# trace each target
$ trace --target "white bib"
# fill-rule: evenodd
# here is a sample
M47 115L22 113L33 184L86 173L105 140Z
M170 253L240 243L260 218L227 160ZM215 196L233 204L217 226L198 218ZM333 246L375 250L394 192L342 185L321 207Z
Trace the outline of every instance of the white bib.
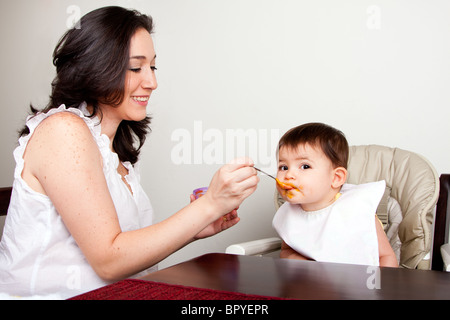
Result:
M280 207L273 220L273 226L286 244L299 253L306 257L317 261L356 264L379 266L378 240L376 233L375 217L376 209L385 191L385 181L380 181L358 185L344 184L341 189L341 196L331 205L323 209L311 212L304 211L300 205L294 205L287 202Z

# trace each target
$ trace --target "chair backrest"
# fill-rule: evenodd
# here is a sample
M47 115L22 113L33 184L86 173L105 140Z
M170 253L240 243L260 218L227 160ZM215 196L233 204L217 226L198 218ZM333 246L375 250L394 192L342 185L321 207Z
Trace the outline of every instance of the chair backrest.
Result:
M5 188L0 188L0 216L3 216L7 214L8 209L10 201L11 193L12 193L12 189L11 187L7 187Z
M348 177L347 182L353 184L359 184L382 180L386 181L387 191L385 195L393 198L400 204L402 219L398 227L398 235L401 242L400 253L400 265L409 268L430 269L430 262L423 262L425 256L430 253L432 241L432 226L434 219L434 212L439 193L439 177L433 166L423 157L415 153L396 148L374 145L365 145L361 146L351 146L348 167ZM278 206L284 202L276 194L276 205Z
M357 184L380 180L385 180L387 187L391 189L391 197L397 200L401 208L403 218L398 228L398 234L401 242L400 263L403 267L416 268L426 255L430 253L433 233L432 228L436 203L439 195L439 177L433 166L423 157L415 153L396 148L373 145L366 146L351 146L348 168L349 173L348 183Z

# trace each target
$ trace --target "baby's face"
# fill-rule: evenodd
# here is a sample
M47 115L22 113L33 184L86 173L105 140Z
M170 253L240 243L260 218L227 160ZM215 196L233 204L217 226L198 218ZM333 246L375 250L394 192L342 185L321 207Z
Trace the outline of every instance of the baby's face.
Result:
M313 211L322 209L330 204L330 200L334 199L335 193L332 187L332 183L334 175L333 165L320 148L313 147L308 144L303 145L299 145L297 149L293 149L286 147L282 147L279 151L277 178L280 183L277 183L277 188L283 198L287 201L293 204L300 204L305 211Z

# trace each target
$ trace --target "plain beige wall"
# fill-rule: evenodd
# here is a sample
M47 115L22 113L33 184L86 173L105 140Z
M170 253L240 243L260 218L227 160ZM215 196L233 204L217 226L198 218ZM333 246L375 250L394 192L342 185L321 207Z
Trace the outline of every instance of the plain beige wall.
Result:
M26 117L29 103L43 107L47 102L54 71L50 60L53 48L79 9L81 15L104 5L119 5L135 8L152 15L156 25L154 37L157 59L159 87L152 97L149 110L153 117L153 131L144 147L141 161L142 183L153 203L156 221L161 221L189 202L189 194L193 188L208 184L220 161L211 164L210 146L226 158L232 155L228 148L227 132L246 138L247 154L255 155L253 149L266 150L273 161L269 164L265 155L256 154L256 163L274 172L275 151L266 135L277 137L293 126L310 121L326 122L344 131L351 144L379 144L402 148L422 154L432 162L439 173L450 172L450 89L450 21L448 17L450 2L443 0L402 1L324 0L319 1L281 0L192 0L115 1L17 0L0 2L0 21L1 59L0 132L2 151L0 158L0 186L12 185L14 165L12 154L17 142L17 131ZM262 175L258 191L244 203L240 210L241 221L238 226L215 237L192 244L176 253L161 263L161 268L207 252L222 252L231 243L273 236L271 222L274 212L273 197L274 183ZM192 148L191 163L177 164L176 150L190 135Z

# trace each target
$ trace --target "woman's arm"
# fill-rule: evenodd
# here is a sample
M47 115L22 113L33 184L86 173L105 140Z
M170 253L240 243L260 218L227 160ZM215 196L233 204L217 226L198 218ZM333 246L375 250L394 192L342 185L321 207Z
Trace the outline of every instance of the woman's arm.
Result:
M195 236L212 223L235 208L256 189L258 178L251 162L233 163L222 167L213 178L207 194L160 223L138 230L127 232L121 231L114 204L111 198L103 172L101 155L91 133L82 119L70 113L59 113L48 118L39 125L28 144L25 156L26 165L22 177L34 189L48 196L61 216L66 226L93 268L100 277L106 280L117 280L139 272L155 264L193 240ZM228 227L236 223L237 217L223 227Z

